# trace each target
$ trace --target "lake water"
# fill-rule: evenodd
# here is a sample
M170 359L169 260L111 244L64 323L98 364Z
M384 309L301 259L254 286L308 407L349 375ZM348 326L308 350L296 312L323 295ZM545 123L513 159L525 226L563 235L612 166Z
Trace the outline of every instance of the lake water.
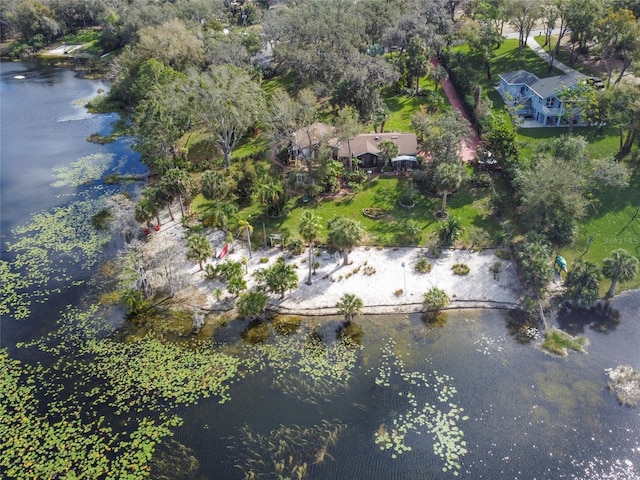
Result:
M165 469L154 470L156 477L199 479L286 478L333 479L539 479L632 480L640 478L640 409L620 406L607 388L606 369L625 363L640 369L640 303L636 296L624 295L614 303L621 320L600 332L601 321L578 314L562 320L563 327L589 338L588 354L572 353L565 359L548 356L533 343L519 344L509 332L510 314L504 311L478 310L451 312L443 327L426 328L419 315L366 317L355 320L363 330L359 343L344 343L335 336L342 322L336 318L306 318L297 331L285 336L271 330L269 338L259 345L247 344L241 337L247 321L233 321L216 330L212 349L245 361L244 372L230 383L227 402L220 404L220 397L201 398L196 405L170 407L185 420L182 426L173 428L173 440L184 446L179 457L165 457ZM106 133L115 116L87 114L81 104L105 85L79 78L72 71L25 63L2 63L0 86L2 112L1 173L3 259L13 263L27 254L21 251L6 251L5 244L19 241L11 230L30 223L35 212L50 212L74 202L98 199L109 192L97 182L55 187L56 170L91 154L109 155L104 172L137 173L145 171L125 139L110 145L94 145L84 140L92 132ZM41 361L35 349L15 348L16 343L35 339L54 329L64 305L80 303L92 286L76 281L87 281L95 274L97 263L85 267L86 256L52 264L65 266L69 275L50 281L60 288L30 304L31 315L19 321L5 314L0 325L1 345L14 357L30 363ZM50 286L32 284L34 290ZM126 335L127 324L117 333ZM100 377L97 384L110 382Z

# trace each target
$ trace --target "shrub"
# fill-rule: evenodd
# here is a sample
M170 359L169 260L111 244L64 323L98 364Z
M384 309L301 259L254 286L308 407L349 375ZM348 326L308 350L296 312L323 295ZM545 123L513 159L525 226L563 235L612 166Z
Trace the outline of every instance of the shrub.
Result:
M502 270L502 262L497 261L489 269L493 274L493 276L495 280L499 280L499 277Z
M404 291L403 289L399 289L395 291L394 294L397 297L401 297L403 295Z
M453 265L452 270L454 274L459 275L468 275L470 271L470 269L466 264L460 263L458 263Z
M432 264L425 258L420 258L416 264L415 269L420 273L429 273L432 269Z
M424 295L423 305L426 310L439 310L447 306L450 300L448 296L445 291L436 287L432 287L431 289L427 291Z

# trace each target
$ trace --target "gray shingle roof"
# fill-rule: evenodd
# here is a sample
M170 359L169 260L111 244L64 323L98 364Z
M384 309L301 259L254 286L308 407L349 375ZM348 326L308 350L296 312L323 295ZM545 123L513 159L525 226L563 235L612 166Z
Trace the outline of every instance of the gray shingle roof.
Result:
M508 83L512 85L521 84L532 85L540 79L537 76L531 73L524 70L519 70L517 71L508 72L498 75L501 77Z
M528 87L541 97L544 98L548 97L562 90L567 87L571 87L578 83L578 79L572 75L567 74L563 75L540 79L536 82L530 85Z

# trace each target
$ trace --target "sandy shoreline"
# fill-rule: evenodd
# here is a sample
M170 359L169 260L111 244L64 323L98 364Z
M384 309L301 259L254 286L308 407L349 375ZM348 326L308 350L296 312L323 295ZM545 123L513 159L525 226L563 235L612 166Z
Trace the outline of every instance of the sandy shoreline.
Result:
M431 273L419 273L415 267L420 258L426 258L427 248L417 247L381 248L377 247L357 247L349 255L349 265L342 265L342 258L337 259L322 248L318 248L314 260L320 264L312 278L312 285L305 284L308 276L307 249L300 256L284 252L287 263L297 265L298 289L287 292L283 300L277 295L269 295L268 309L279 312L304 315L332 315L337 313L335 306L343 293L354 293L364 302L363 314L417 313L422 310L423 294L433 286L443 289L452 301L448 308L518 308L518 300L522 292L513 262L498 258L493 250L474 252L467 250L445 250L439 258L427 258L432 265ZM226 293L225 285L217 281L207 280L197 264L186 260L186 251L175 256L179 264L174 266L186 280L184 292L178 292L178 297L190 299L188 304L205 312L221 308L213 292L218 288ZM161 251L179 252L184 249L183 230L178 221L164 223L159 232L154 233L146 240L145 251L148 256ZM253 252L252 258L248 260L246 278L249 290L257 284L252 273L271 264L284 253L278 246ZM250 257L245 242L235 240L233 250L225 258L238 261ZM219 231L204 232L218 252L224 244L224 234ZM454 275L451 267L457 263L466 264L470 270L468 275ZM499 261L500 273L496 275L490 270ZM207 263L216 263L222 260L211 259Z

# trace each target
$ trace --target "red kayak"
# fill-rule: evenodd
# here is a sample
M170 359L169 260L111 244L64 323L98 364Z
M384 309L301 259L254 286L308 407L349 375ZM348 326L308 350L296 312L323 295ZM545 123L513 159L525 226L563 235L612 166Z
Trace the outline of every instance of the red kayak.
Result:
M229 249L229 244L225 244L221 251L219 253L217 258L220 259L224 258L227 254Z

